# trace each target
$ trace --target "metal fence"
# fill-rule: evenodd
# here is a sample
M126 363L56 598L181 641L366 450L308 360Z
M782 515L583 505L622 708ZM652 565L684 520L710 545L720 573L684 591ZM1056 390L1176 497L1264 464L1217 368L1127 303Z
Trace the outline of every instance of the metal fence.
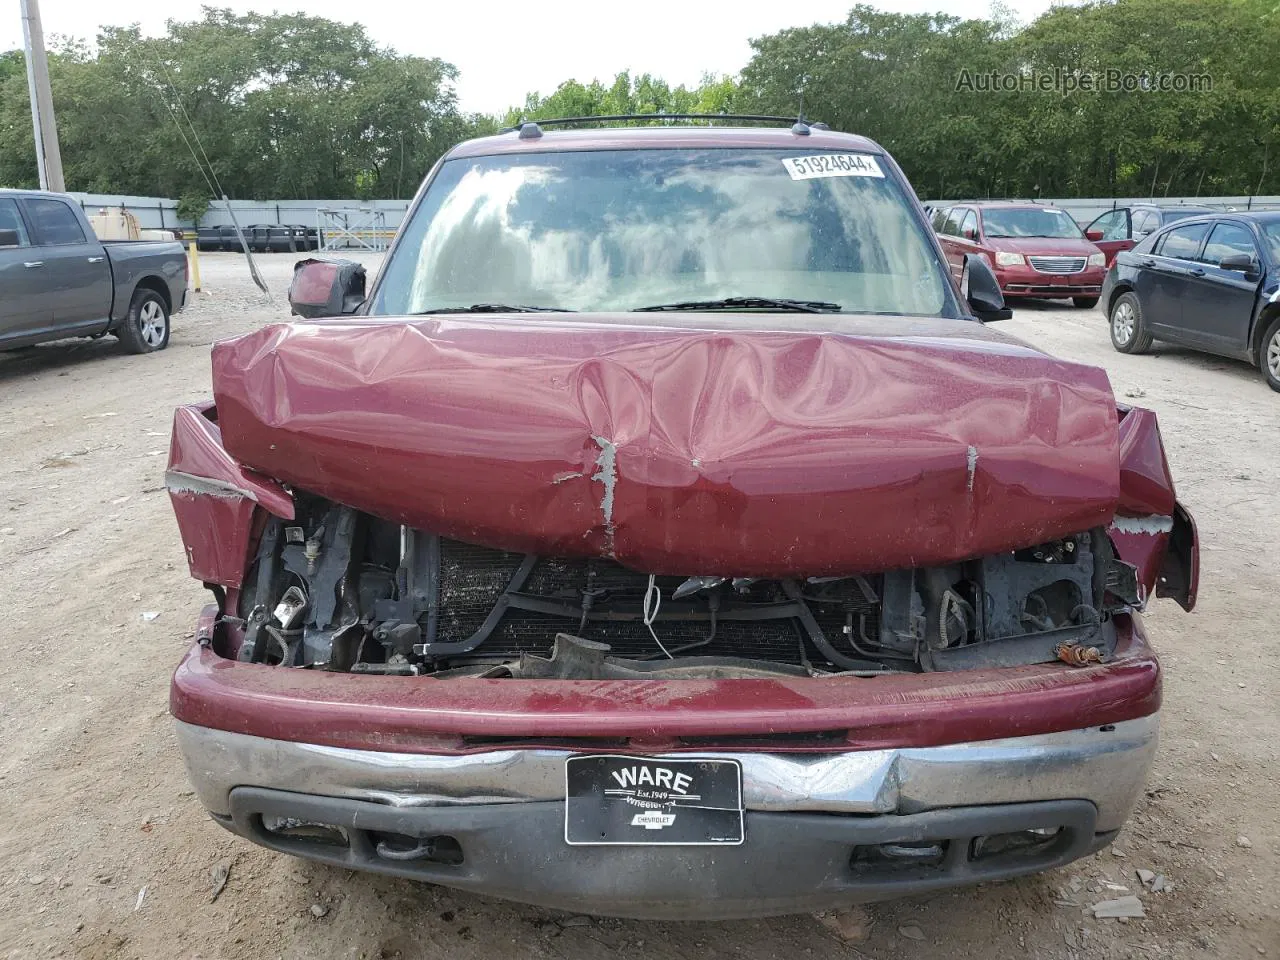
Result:
M294 200L281 199L265 201L231 201L230 206L242 227L257 224L295 225L314 228L326 218L322 211L345 213L351 222L362 219L362 213L376 225L376 235L365 234L364 241L384 247L402 222L409 205L409 200L358 200L354 199ZM177 217L177 200L166 198L80 193L70 193L90 215L103 207L123 207L136 217L142 229L182 229L191 231L198 227L214 227L232 224L223 201L213 202L197 223ZM347 237L346 246L363 246L356 237Z
M353 236L337 240L337 244L350 247L371 246L383 250L402 222L409 206L408 200L358 200L354 199L231 201L230 205L241 225L262 224L295 225L313 227L327 219L342 222L332 216L340 213L347 223L367 222L375 224L363 233L353 231ZM1228 210L1280 209L1280 196L1233 197L1036 198L1035 202L1062 208L1084 225L1109 209L1143 203L1197 206ZM143 229L168 228L194 229L198 224L177 217L177 200L165 198L79 193L71 193L90 214L100 207L123 207L135 216ZM232 223L223 202L217 201L198 222L199 227L215 227ZM965 200L925 201L942 207L970 201Z

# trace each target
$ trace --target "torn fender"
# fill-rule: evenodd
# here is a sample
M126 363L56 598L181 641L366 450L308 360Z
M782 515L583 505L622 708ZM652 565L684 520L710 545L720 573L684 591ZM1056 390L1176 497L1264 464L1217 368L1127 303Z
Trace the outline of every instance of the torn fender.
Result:
M288 520L294 517L292 496L276 482L243 469L223 447L218 424L210 419L211 405L179 407L175 412L165 481L185 546L190 573L195 579L228 587L239 587L247 567L248 551L261 525L256 516L264 511Z
M1119 424L1120 478L1121 489L1118 510L1108 532L1120 558L1135 566L1145 595L1172 598L1188 611L1194 608L1198 588L1199 556L1196 526L1190 514L1178 501L1155 413L1148 409L1121 407Z
M876 317L767 318L718 314L638 322L635 316L367 319L275 324L213 347L214 389L223 441L238 461L289 484L398 523L493 547L556 556L606 556L647 573L761 576L818 575L930 565L1012 549L1110 523L1120 497L1117 408L1102 370L1058 360L970 321ZM830 325L823 329L776 329L783 322Z

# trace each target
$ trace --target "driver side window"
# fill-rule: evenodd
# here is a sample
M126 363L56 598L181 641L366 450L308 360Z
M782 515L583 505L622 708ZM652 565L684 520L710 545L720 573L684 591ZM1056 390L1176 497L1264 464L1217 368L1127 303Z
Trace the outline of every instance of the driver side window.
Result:
M1225 257L1242 254L1257 259L1257 251L1250 232L1244 227L1238 224L1223 222L1215 225L1201 257L1201 261L1217 267Z

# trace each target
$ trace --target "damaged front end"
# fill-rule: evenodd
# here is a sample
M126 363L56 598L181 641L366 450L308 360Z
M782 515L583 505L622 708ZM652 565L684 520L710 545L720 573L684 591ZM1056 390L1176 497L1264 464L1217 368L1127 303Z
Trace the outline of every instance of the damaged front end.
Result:
M1160 594L1193 606L1197 574L1194 526L1175 498L1153 414L1116 407L1101 377L977 333L982 342L699 334L607 329L542 333L549 359L527 363L483 326L382 323L267 330L214 349L218 407L178 411L169 483L194 575L215 588L221 610L206 642L228 660L351 674L529 680L628 680L810 678L974 670L1056 662L1080 667L1110 661L1117 648L1117 620ZM763 395L746 406L731 387L745 368ZM822 405L796 386L822 380ZM685 368L684 380L662 381L671 367Z
M1017 551L940 567L853 575L785 578L647 575L604 558L551 558L487 548L396 525L319 498L299 496L295 520L269 519L246 583L224 621L233 626L225 653L245 661L360 673L532 679L718 678L937 670L1038 663L1064 656L1059 649L1093 649L1097 658L1107 659L1116 643L1112 615L1140 603L1136 569L1116 558L1102 529Z

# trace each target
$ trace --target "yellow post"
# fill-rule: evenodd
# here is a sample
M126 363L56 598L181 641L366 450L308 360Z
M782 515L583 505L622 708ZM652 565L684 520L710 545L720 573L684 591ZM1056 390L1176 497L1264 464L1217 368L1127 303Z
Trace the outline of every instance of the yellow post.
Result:
M191 240L189 243L189 258L194 292L201 292L201 280L199 264L197 240Z

